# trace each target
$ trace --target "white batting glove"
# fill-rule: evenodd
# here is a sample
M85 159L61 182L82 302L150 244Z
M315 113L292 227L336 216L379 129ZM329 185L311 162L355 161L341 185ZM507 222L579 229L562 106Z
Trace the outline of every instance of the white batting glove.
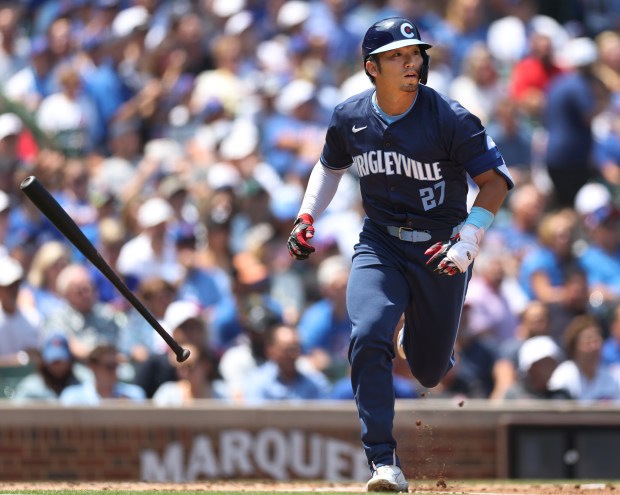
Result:
M427 250L426 254L431 256L427 263L427 266L434 267L434 271L447 275L452 276L459 272L465 273L479 252L481 242L484 235L484 229L476 227L471 224L465 224L457 235L446 243L437 243Z

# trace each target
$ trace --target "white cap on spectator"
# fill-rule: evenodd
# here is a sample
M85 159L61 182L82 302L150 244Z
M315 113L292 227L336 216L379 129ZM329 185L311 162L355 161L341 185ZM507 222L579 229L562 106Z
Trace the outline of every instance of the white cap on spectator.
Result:
M148 199L139 207L137 214L137 220L139 225L143 228L147 228L155 226L170 220L173 216L173 211L171 205L165 200L157 197Z
M0 140L5 138L11 135L17 135L21 132L23 128L23 124L20 118L16 114L12 113L5 113L0 115Z
M255 151L258 145L259 139L257 126L252 122L246 119L235 121L229 134L222 142L219 149L222 159L227 160L233 160L245 158Z
M142 6L133 6L122 10L115 16L111 27L113 35L118 38L122 38L129 35L137 28L148 25L149 18L149 14L146 8Z
M243 33L246 29L252 25L253 17L251 13L247 10L243 10L231 16L226 22L224 28L224 33L228 35L232 35L234 36Z
M227 18L243 10L246 4L245 0L213 0L211 9L213 14L221 18Z
M9 286L23 278L24 272L21 264L15 259L11 257L7 256L2 256L0 259L0 286L5 287Z
M183 157L184 154L182 146L179 142L172 139L164 138L156 138L147 142L144 148L144 157L150 159L160 162L165 165L169 165L173 162Z
M164 315L164 321L163 319L164 326L168 332L171 332L190 319L201 319L201 312L199 306L193 302L189 301L173 301L167 308Z
M308 2L300 0L289 0L281 6L278 12L276 21L278 26L282 28L290 28L298 25L306 21L310 15L310 7Z
M261 67L265 69L266 71L274 73L285 72L291 65L286 46L279 40L269 39L263 41L257 46L256 55Z
M561 360L562 353L559 347L551 337L544 335L528 338L521 346L518 353L518 367L521 372L527 372L533 364L545 358L549 357L553 358L557 361Z
M345 256L338 254L327 257L323 260L322 260L317 271L317 279L319 286L323 287L327 286L343 274L348 276L350 272L351 266L349 259Z
M596 44L591 38L585 37L577 37L569 40L561 49L556 61L560 66L568 68L575 68L587 66L593 64L598 58L598 50Z
M585 216L594 212L603 207L610 205L612 202L612 197L610 191L603 184L597 183L587 183L579 189L578 193L576 194L574 206L576 211L579 215Z
M296 79L287 84L282 90L275 103L276 109L281 113L287 115L289 114L299 106L311 100L315 97L315 85L309 81L301 79Z
M115 195L120 196L124 187L135 177L136 170L128 160L120 157L108 157L103 160L98 172L93 181L93 185L98 186L110 192Z
M234 188L239 185L241 181L241 177L236 167L228 163L220 162L210 166L207 171L207 183L212 190L213 190L225 187L230 187Z
M10 199L9 197L4 191L0 190L0 213L3 212L9 208L10 204Z

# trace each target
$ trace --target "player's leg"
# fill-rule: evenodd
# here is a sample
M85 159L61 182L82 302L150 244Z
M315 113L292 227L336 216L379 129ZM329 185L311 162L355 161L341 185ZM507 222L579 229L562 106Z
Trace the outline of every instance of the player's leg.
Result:
M347 305L352 324L352 333L349 354L352 384L360 417L362 442L371 468L386 465L399 464L395 456L396 442L392 434L394 414L394 397L392 367L394 355L393 336L395 327L409 297L406 280L394 259L398 257L390 244L391 240L386 240L365 231L361 237L361 242L357 245L347 289Z
M405 326L403 336L403 349L412 373L423 386L431 388L437 385L454 364L453 351L466 292L471 270L464 274L452 276L438 275L419 263L409 278L411 289L411 300L405 311Z

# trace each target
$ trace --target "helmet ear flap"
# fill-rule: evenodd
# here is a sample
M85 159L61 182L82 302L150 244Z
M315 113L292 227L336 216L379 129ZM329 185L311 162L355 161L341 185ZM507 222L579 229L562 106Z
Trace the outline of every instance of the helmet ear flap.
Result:
M421 50L421 54L423 61L423 63L420 72L420 76L419 78L421 83L426 85L427 82L430 65L430 57L427 52L426 50Z

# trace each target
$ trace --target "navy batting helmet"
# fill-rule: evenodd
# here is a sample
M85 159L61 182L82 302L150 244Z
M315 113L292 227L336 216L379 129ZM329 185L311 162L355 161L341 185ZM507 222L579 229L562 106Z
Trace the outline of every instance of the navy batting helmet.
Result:
M422 41L418 28L410 21L404 18L398 17L391 17L379 21L375 23L367 30L362 43L362 50L364 65L367 59L372 55L399 48L406 46L419 45L423 60L423 64L420 74L420 83L426 84L430 62L430 58L426 51L433 46Z

